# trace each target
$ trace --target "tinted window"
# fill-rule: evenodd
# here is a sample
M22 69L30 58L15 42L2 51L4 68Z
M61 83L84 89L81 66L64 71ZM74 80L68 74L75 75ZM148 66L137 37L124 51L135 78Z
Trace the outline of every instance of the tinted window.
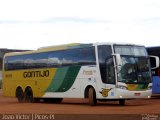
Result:
M91 65L96 64L95 54L94 47L89 47L91 48L74 49L67 50L63 51L51 52L49 55L48 62L48 66L53 67L67 66L74 65Z
M107 77L107 71L106 64L107 60L111 57L112 53L112 50L110 45L100 45L102 46L98 46L98 54L99 64L101 76L102 81L105 83L106 83Z
M28 54L24 55L10 56L5 58L5 66L6 70L23 69L28 69L52 67L57 67L81 65L94 65L96 64L95 51L94 47L89 47L87 48L73 49L57 51L46 52L42 53Z
M90 47L92 48L88 48L80 49L80 53L79 56L80 54L79 58L81 58L77 61L79 61L78 64L81 65L95 65L96 64L95 51L94 47Z
M5 61L5 67L7 70L18 69L23 69L23 64L24 66L23 61L23 57L21 56L13 56L11 57L7 57L7 59Z
M24 62L23 60L24 64L24 69L35 68L42 68L47 67L48 58L48 54L46 53L40 53L36 54L33 54L23 55Z
M114 66L113 58L109 58L109 60L108 58L106 62L107 72L106 71L107 75L105 76L107 76L106 83L111 84L115 84L115 73L114 69L115 71Z

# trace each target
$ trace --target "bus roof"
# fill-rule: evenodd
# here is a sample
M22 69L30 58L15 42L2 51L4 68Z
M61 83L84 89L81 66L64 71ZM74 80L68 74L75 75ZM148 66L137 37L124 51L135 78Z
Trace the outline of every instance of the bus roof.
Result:
M63 50L70 49L79 48L90 47L94 45L92 44L86 44L76 43L72 43L70 44L59 45L51 46L43 47L39 48L36 50L27 51L23 52L14 52L6 53L5 56L9 56L20 55L27 54L36 53L45 52L52 51Z
M125 43L118 43L104 42L98 42L100 43L96 42L98 43L90 43L86 44L82 43L74 43L68 44L58 45L43 47L39 48L36 50L27 51L21 52L14 52L6 53L5 56L10 56L19 55L28 54L35 53L46 52L51 51L64 50L68 49L81 48L94 46L99 45L127 45L140 46L144 46L142 45L131 44Z

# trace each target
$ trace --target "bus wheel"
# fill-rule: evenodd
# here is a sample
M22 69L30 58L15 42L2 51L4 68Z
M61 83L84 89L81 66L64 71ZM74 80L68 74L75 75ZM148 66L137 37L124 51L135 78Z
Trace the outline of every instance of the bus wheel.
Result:
M119 102L120 106L124 106L125 104L125 99L120 99Z
M34 102L33 93L31 88L27 88L25 91L25 101L27 102L31 102L29 103Z
M97 104L96 95L94 88L90 87L92 88L89 88L89 92L88 96L89 100L89 104L92 106L95 106Z
M16 96L18 100L18 102L22 103L23 101L24 103L24 94L22 88L17 88L16 92Z

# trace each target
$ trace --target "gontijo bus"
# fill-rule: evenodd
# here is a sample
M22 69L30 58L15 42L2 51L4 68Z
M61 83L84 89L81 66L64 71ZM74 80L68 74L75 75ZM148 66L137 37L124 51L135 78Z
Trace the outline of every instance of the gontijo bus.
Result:
M105 43L83 44L78 44L70 44L58 46L54 46L43 48L37 50L24 52L14 53L9 53L5 54L3 68L3 95L17 97L19 102L27 101L29 102L33 102L40 99L48 100L52 100L54 102L61 102L63 98L89 98L89 105L96 105L97 101L118 100L120 105L124 105L126 99L139 98L150 98L152 85L151 80L150 62L145 47L140 45L124 44Z

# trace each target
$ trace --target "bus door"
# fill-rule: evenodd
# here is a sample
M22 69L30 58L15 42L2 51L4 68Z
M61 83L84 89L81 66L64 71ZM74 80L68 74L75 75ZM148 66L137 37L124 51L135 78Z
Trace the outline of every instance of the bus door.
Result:
M111 89L115 88L115 82L116 84L115 80L116 81L115 75L114 60L114 56L112 54L112 49L110 45L99 45L98 48L98 58L100 71L101 79L103 84L104 85L99 88L103 91L106 91L103 93L108 93ZM109 95L107 94L102 95L105 96L105 97Z
M107 63L103 66L103 70L101 66L101 70L102 80L104 84L103 83L103 88L100 89L103 90L99 92L101 93L103 97L112 97L114 96L114 92L112 91L111 93L111 90L115 88L116 79L115 78L115 71L113 57L108 57L110 58L107 58L105 63Z
M111 57L107 59L106 62L106 86L107 88L110 87L110 89L115 88L116 79L115 76L115 70L113 57Z

